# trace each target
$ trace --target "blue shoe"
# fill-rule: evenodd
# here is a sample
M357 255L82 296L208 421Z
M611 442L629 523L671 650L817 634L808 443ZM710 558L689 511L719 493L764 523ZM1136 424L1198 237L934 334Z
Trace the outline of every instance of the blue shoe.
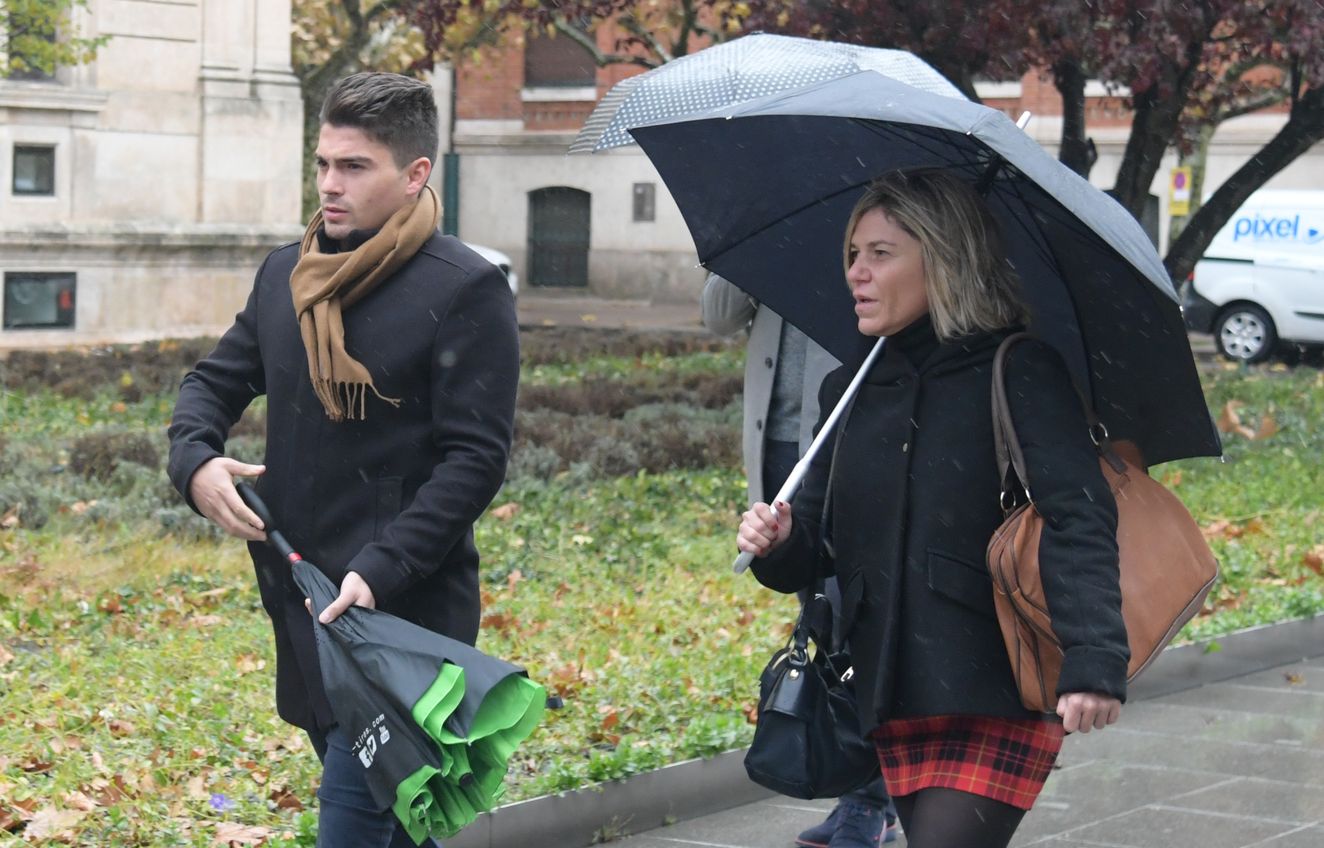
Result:
M828 848L878 848L887 841L887 826L885 810L881 808L845 801L841 801L837 807L841 812L835 831L828 844Z
M841 806L840 804L832 810L824 821L805 830L796 837L795 843L802 848L829 848L829 844L837 828L837 823L840 817Z

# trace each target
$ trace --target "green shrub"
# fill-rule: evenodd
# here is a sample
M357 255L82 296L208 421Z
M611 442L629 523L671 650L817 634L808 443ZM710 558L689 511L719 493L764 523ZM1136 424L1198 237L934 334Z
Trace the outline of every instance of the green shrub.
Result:
M130 462L149 468L159 467L160 459L154 440L140 432L109 430L99 430L76 438L71 448L69 465L74 472L88 479L108 480L122 462Z

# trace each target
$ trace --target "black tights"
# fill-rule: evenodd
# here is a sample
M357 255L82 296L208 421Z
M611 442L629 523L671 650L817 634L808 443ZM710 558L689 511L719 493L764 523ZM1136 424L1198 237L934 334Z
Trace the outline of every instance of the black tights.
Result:
M989 798L957 790L942 788L927 788L909 795L892 797L905 833L907 848L1006 848L1025 814L1024 810Z

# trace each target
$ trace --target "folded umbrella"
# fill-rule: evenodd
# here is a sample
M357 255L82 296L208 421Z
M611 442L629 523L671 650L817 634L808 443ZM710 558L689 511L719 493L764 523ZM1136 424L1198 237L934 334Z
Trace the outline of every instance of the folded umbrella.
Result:
M1173 286L1144 230L1119 204L1060 164L1001 113L978 104L928 93L868 71L706 113L630 130L667 185L689 227L701 262L786 318L848 365L861 362L872 341L859 334L842 264L843 231L852 207L870 180L894 169L942 166L979 188L997 220L1033 314L1031 330L1058 349L1114 437L1135 442L1150 465L1183 457L1220 454L1221 445L1201 389Z
M319 568L301 558L277 530L265 505L249 485L237 483L240 494L266 525L268 541L291 562L295 582L310 600L321 675L337 722L351 738L352 751L364 766L369 788L382 809L391 808L417 845L428 836L447 838L474 821L478 813L492 808L501 799L510 756L537 725L546 702L545 689L529 679L521 667L490 657L473 647L378 610L353 605L328 625L316 618L339 594L337 587Z

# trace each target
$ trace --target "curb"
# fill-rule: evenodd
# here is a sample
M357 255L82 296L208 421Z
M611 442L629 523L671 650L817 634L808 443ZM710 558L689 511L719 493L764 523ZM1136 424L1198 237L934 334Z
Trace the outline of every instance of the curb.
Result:
M743 748L712 757L687 761L635 776L582 789L517 802L480 815L475 823L445 842L446 848L505 848L517 845L554 845L560 848L581 848L768 798L776 794L750 781L743 768ZM1324 655L1324 614L1236 632L1213 640L1166 649L1140 680L1130 687L1130 701L1147 700Z

